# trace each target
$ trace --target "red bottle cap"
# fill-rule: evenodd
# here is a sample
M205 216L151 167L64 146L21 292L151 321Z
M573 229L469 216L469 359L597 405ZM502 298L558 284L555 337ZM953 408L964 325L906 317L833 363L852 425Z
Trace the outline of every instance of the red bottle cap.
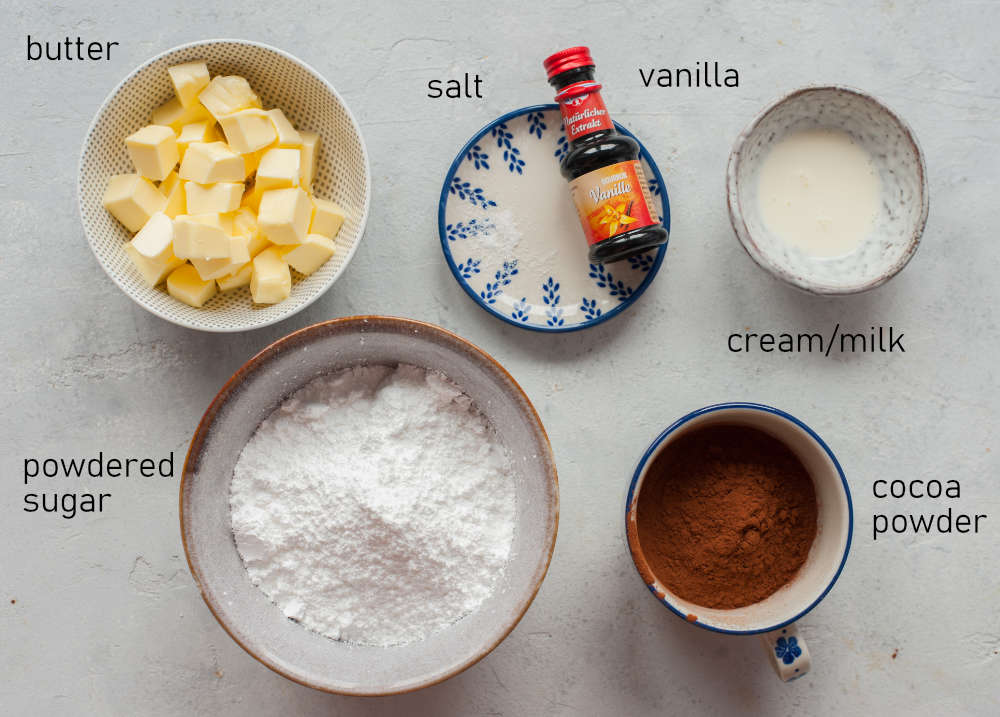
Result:
M552 79L553 77L566 71L582 67L595 66L587 46L576 46L554 53L544 60L543 65L547 72L548 79Z

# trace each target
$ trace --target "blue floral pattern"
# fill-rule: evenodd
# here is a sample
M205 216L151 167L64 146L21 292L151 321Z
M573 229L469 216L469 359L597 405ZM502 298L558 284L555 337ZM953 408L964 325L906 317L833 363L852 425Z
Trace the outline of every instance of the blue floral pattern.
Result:
M517 263L517 259L503 262L502 268L495 273L495 282L486 282L484 290L480 292L481 298L489 304L495 304L496 300L503 292L503 288L509 285L512 281L512 277L518 274Z
M554 155L557 160L561 162L569 150L569 144L564 132L558 140L556 149Z
M548 128L544 120L544 114L541 112L532 112L525 115L528 123L528 131L529 135L533 135L540 139L542 138L543 132Z
M559 292L560 288L560 284L554 281L553 277L549 276L546 282L542 283L543 301L547 305L546 313L547 325L553 327L559 327L564 325L563 308L559 306L561 298Z
M458 264L456 268L462 277L466 279L470 279L475 275L480 273L480 268L481 260L469 258L464 262Z
M484 195L483 189L479 187L472 187L471 182L464 181L457 175L453 177L449 190L450 194L456 195L460 200L467 200L485 210L486 209L497 206L496 202L488 199Z
M655 250L628 257L628 261L631 267L632 268L638 271L647 272L651 269L655 262L656 254Z
M595 280L595 284L599 288L605 289L610 296L618 299L619 302L623 302L633 295L634 290L631 286L627 285L621 280L616 280L612 274L604 265L598 264L590 264L589 276Z
M488 163L489 155L483 151L480 145L476 144L468 151L466 156L468 160L472 162L476 170L483 169L491 169Z
M789 665L793 663L797 658L801 656L802 651L795 636L784 637L784 636L778 637L774 648L776 657L780 659L784 664Z
M459 222L452 224L447 224L445 228L446 236L449 241L454 241L487 234L495 228L494 222L487 219L481 220L474 218L466 222Z
M582 297L580 308L587 320L594 320L598 318L602 315L602 309L597 306L597 300L596 298L588 300L586 297Z
M529 320L532 307L529 303L527 303L526 297L522 297L520 301L514 303L512 310L511 316L514 320L525 323Z

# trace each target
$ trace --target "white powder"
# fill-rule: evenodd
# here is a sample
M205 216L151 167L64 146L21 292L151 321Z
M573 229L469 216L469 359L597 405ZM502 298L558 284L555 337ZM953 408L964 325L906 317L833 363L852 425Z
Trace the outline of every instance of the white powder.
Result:
M458 387L441 375L408 365L356 367L314 380L295 393L261 424L238 458L231 485L231 515L236 544L251 579L290 618L325 636L372 645L390 645L419 640L475 611L493 591L509 559L515 526L515 493L510 459L487 421Z

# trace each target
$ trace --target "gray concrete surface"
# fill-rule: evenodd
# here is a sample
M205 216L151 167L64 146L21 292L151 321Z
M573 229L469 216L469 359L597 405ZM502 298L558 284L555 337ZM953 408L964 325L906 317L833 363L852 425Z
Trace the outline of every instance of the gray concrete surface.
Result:
M887 3L851 11L832 3L463 3L280 2L136 4L110 0L55 5L3 0L6 32L0 136L0 269L3 315L0 631L0 713L14 715L463 715L843 714L990 715L1000 713L1000 611L997 419L997 255L1000 80L995 73L1000 6L989 2ZM201 414L221 384L245 359L271 341L309 323L359 312L411 316L441 324L489 350L522 382L548 427L562 478L562 523L550 574L523 622L489 658L444 684L411 695L369 700L326 695L286 681L251 659L216 625L188 574L179 538L176 480L136 480L115 487L106 513L70 519L22 512L21 465L25 457L182 454ZM374 194L367 236L346 275L320 302L280 325L237 336L201 334L172 326L138 308L104 276L84 240L74 201L77 156L86 126L107 92L134 66L172 45L213 36L256 39L291 51L328 76L357 114L371 154ZM539 62L550 52L576 42L592 45L614 115L641 136L666 170L673 207L673 236L666 263L652 289L625 315L587 332L553 337L520 331L486 315L463 294L446 269L436 235L436 201L445 169L464 139L494 115L551 97ZM802 625L814 653L814 672L790 686L776 681L753 639L716 635L684 625L649 597L623 548L619 521L623 484L639 453L660 429L686 411L715 401L740 399L772 403L808 421L837 451L853 487L857 521L854 550L840 583ZM752 265L727 226L723 189L724 167L733 137L762 105L789 88L813 82L846 82L880 95L912 124L927 154L932 200L925 240L913 263L895 280L871 294L835 300L803 297ZM891 324L906 334L904 355L800 356L730 354L724 344L731 330L829 330L835 322L858 329ZM980 535L871 538L873 512L947 509L990 514ZM740 69L740 89L643 89L636 68L685 65L712 59ZM27 63L26 34L120 41L109 63ZM872 482L878 478L957 478L963 491L959 500L881 502L872 498ZM427 100L426 81L481 72L485 101Z

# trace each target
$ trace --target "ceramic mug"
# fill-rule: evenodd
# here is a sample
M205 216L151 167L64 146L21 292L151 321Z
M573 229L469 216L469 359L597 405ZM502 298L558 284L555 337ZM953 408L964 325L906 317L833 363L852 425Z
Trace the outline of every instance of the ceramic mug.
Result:
M780 678L786 682L803 676L810 668L810 652L794 625L823 599L839 577L848 556L853 530L853 511L849 488L842 469L829 447L814 431L793 416L772 407L750 403L724 403L699 409L676 421L655 439L642 456L632 476L627 495L625 516L627 545L640 575L653 595L679 617L708 630L737 635L759 635ZM648 467L666 446L694 429L722 424L747 426L763 431L784 443L800 460L813 480L818 505L817 534L806 561L793 579L765 600L741 608L725 610L708 608L687 601L668 590L651 571L637 537L636 508Z

